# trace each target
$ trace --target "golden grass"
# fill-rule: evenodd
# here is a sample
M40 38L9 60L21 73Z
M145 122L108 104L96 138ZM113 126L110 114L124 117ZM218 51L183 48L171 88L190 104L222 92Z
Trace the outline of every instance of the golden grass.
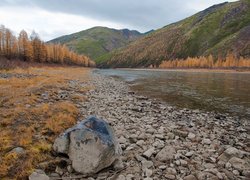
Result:
M21 78L17 77L7 78L6 79L0 78L0 179L21 179L25 178L30 174L37 164L44 161L53 159L50 152L54 140L56 136L67 128L75 124L79 114L78 110L75 104L83 101L86 99L84 93L91 87L82 87L76 83L73 88L69 83L69 80L75 80L81 82L87 81L89 70L84 68L42 67L44 68L15 69L10 71L0 71L0 73L19 74L23 74L25 76ZM72 93L67 100L58 99L58 91L62 90L76 92L76 94ZM16 147L21 147L25 149L24 153L18 154L10 151ZM47 100L42 98L42 93L47 93L49 96ZM33 75L29 77L25 75Z

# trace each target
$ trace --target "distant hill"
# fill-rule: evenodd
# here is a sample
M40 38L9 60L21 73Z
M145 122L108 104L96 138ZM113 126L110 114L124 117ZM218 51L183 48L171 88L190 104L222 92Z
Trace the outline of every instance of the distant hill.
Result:
M105 27L93 27L93 28L79 32L69 35L64 36L54 39L48 42L64 44L72 50L80 54L85 54L89 56L90 58L94 60L100 56L101 56L115 49L122 47L135 40L144 35L138 31L125 29L118 30Z
M243 0L235 2L227 3L227 2L213 6L179 22L168 25L149 34L131 43L125 47L121 48L97 59L99 66L106 67L146 67L152 64L155 65L159 65L164 60L169 60L179 58L183 58L199 56L206 56L210 54L217 56L225 56L228 51L232 51L239 56L250 57L250 0Z

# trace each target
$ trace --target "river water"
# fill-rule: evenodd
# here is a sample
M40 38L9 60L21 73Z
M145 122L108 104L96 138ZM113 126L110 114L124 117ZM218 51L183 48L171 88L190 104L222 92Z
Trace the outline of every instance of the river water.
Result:
M222 113L228 113L231 115L250 120L250 73L228 72L186 71L177 71L172 70L166 71L138 70L120 70L106 69L104 70L96 70L97 73L107 76L117 77L122 79L130 85L132 89L140 93L149 97L159 99L164 101L170 105L180 108L198 109L205 111L212 111Z

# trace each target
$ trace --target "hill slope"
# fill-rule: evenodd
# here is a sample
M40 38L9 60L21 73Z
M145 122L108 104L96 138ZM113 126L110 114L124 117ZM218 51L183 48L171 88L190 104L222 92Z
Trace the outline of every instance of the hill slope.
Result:
M211 7L179 22L166 26L147 35L131 43L125 47L108 54L102 57L98 58L99 66L118 67L146 67L152 64L155 65L159 65L161 61L178 58L183 58L213 54L214 56L221 55L225 55L227 51L232 51L237 54L243 56L250 56L250 0L242 0L237 2L217 4Z
M52 40L49 42L64 44L71 49L80 54L85 54L95 60L96 58L109 52L113 50L124 46L138 38L144 35L137 31L133 30L124 29L120 30L112 29L105 27L95 27L90 29L79 32L69 35L63 36Z

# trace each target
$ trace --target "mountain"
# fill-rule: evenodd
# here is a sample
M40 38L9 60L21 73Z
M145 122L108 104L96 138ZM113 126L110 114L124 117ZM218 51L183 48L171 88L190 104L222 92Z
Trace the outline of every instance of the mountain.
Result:
M54 39L48 42L55 43L57 43L64 44L72 50L80 54L84 54L88 56L92 59L94 60L98 57L107 53L115 49L122 47L135 40L142 36L143 36L143 34L135 30L130 30L126 29L118 30L105 27L93 27L93 28L79 32L69 35L64 36Z
M169 60L179 58L183 58L201 56L206 56L210 54L216 57L221 56L225 56L227 52L232 51L236 54L242 56L250 56L250 0L242 0L240 1L230 3L226 2L221 4L215 5L179 22L168 25L160 29L156 30L145 36L129 44L125 47L121 48L103 56L99 57L97 61L101 67L147 67L152 64L155 65L159 65L164 60Z

